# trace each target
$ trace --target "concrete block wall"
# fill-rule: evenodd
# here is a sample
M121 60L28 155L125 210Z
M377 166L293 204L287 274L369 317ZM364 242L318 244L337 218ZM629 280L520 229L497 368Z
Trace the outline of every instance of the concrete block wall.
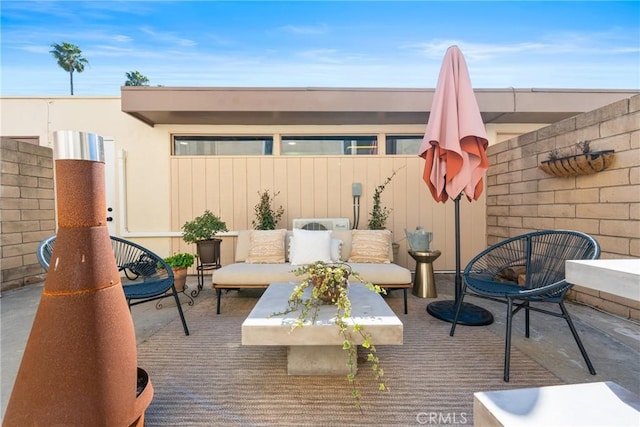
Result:
M0 163L1 167L0 184L0 255L1 287L2 291L42 281L44 277L44 272L37 260L36 251L41 240L55 233L55 214L53 156L52 149L28 142L10 138L0 138Z
M565 120L489 147L488 152L490 167L487 173L487 243L491 245L509 237L531 231L545 229L572 229L585 232L593 236L601 245L601 258L640 258L640 94ZM538 167L542 161L547 160L551 151L556 148L563 154L576 154L575 145L584 140L589 140L592 151L615 149L615 158L612 165L603 171L591 175L558 178L548 175ZM638 302L587 293L583 288L577 287L570 293L570 298L577 299L626 317L639 319Z

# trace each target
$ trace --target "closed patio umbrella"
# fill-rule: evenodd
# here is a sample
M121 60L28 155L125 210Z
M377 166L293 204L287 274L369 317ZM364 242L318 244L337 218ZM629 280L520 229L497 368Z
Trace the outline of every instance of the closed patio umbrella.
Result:
M463 193L470 201L478 199L483 189L483 176L488 167L488 161L485 153L488 143L486 133L477 102L472 88L467 66L461 51L457 46L452 46L447 49L441 68L424 137L418 154L425 159L423 178L434 199L439 202L446 202L450 197L455 202L455 251L456 263L455 286L455 301L438 301L427 305L427 312L435 317L446 321L453 322L457 302L460 297L462 281L460 269L460 244L459 203ZM458 323L469 325L486 325L493 322L493 315L484 309L469 303L463 303Z

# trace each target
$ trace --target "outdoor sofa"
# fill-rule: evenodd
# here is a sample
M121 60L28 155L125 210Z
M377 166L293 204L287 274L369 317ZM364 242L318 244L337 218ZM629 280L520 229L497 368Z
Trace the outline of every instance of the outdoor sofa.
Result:
M296 268L319 260L331 263L341 262L346 263L365 280L385 288L387 292L394 289L402 289L404 294L404 313L407 314L407 291L412 285L411 271L392 262L391 233L387 230L337 230L329 231L283 230L244 230L239 232L236 243L235 262L214 270L212 277L212 286L217 292L217 314L220 314L222 290L235 290L255 288L267 288L271 283L299 281L303 278L294 274Z

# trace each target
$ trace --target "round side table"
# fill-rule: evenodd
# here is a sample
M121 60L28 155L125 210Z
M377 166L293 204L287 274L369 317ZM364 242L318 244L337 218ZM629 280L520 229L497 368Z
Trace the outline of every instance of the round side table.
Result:
M440 250L426 251L413 251L409 250L408 252L412 258L416 261L416 266L412 294L421 298L436 298L437 296L434 273L432 262L436 260L441 254Z

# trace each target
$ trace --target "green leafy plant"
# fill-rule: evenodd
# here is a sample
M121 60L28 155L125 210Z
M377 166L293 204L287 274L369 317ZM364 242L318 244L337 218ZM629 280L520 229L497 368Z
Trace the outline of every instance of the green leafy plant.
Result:
M252 226L257 230L275 230L277 225L284 213L284 209L281 205L277 209L273 207L273 203L276 196L280 194L280 192L275 192L271 195L268 189L258 193L260 197L260 201L254 206L254 211L256 219L252 221Z
M366 349L366 360L370 363L380 392L388 390L383 379L384 372L380 365L375 346L371 341L371 336L362 325L355 323L351 317L351 304L348 293L348 278L352 277L365 285L369 290L381 294L386 294L385 290L379 286L365 280L347 264L342 263L330 264L320 261L297 268L293 273L297 276L305 276L301 283L295 287L288 299L288 309L282 312L276 312L271 315L281 315L299 311L297 319L292 328L304 327L305 323L316 317L317 311L321 305L333 304L336 308L334 320L339 329L339 333L344 339L342 347L348 354L348 360L349 372L346 379L352 386L352 395L355 400L355 407L361 411L361 395L356 385L357 353L357 345L354 334L362 339L362 348ZM311 292L305 293L305 289L311 287Z
M194 264L195 258L194 254L186 253L177 253L169 257L164 258L164 261L172 268L186 268L190 267Z
M204 214L195 218L191 221L187 221L182 227L183 235L183 240L188 243L197 243L198 241L211 239L219 232L224 232L228 231L227 227L225 222L208 210L206 210Z
M375 189L373 197L373 205L372 210L369 216L368 227L371 230L381 230L386 228L386 222L391 212L389 208L381 205L381 195L394 176L395 176L399 169L394 171L382 184L377 186Z

